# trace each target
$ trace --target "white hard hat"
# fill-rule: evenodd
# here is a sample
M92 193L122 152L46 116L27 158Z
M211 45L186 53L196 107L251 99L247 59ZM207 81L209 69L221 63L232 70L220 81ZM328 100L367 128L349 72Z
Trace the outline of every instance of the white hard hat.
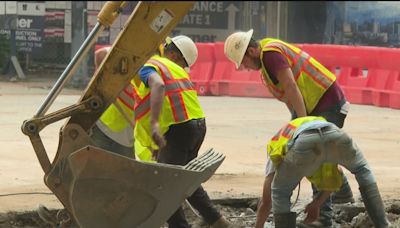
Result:
M247 32L237 32L232 34L225 40L224 47L224 52L227 58L233 62L234 62L238 70L240 66L248 46L250 42L250 40L253 34L253 29L251 29Z
M188 67L190 67L194 64L197 59L198 55L198 51L196 46L192 39L184 35L180 35L172 38L167 37L167 43L172 41L182 54L184 56L183 57L188 65Z

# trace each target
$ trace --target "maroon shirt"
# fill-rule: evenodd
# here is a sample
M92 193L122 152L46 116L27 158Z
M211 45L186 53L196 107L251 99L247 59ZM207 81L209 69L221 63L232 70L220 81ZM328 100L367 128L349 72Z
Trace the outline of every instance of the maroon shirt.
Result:
M263 63L269 76L274 84L278 84L278 81L276 77L279 71L288 68L290 66L287 60L281 53L274 51L265 51L263 57ZM341 101L345 99L344 93L336 81L328 88L328 89L321 98L316 106L313 111L313 113L318 113L328 111L338 105Z

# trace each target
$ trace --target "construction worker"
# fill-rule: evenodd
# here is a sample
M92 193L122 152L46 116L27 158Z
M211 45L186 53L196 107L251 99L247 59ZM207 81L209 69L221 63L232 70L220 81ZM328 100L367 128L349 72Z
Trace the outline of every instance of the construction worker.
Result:
M132 92L133 88L132 81L127 87L123 89L117 98L116 101L109 106L96 123L92 129L91 137L95 144L100 147L109 151L114 152L129 157L134 158L134 140L133 135L134 119L133 115L134 101ZM97 70L98 68L109 51L110 51L111 47L103 47L95 52L95 65Z
M316 60L300 49L295 46L277 39L266 38L258 42L252 38L253 31L252 29L247 32L237 32L230 35L225 41L224 50L226 57L235 64L237 69L261 70L262 79L264 83L274 97L285 103L292 115L292 119L311 115L322 116L339 127L343 127L344 121L348 112L349 104L346 100L342 90L336 80L335 75L328 70ZM333 195L333 200L337 203L354 202L353 195L346 177L343 174L343 184L340 190ZM332 225L333 210L330 196L321 208L321 218L314 225L328 226ZM313 185L314 195L319 194Z
M311 182L315 184L321 193L315 197L311 203L307 205L305 210L307 214L304 223L310 223L319 217L320 207L333 190L340 189L342 177L335 164L340 164L354 174L367 212L375 227L383 228L389 226L384 207L377 185L376 181L368 164L361 151L349 135L332 123L326 121L323 117L308 116L295 119L281 129L270 141L267 149L269 157L266 168L266 176L263 189L263 200L257 213L256 228L263 227L272 205L275 223L275 227L284 228L296 227L296 212L290 212L290 198L294 189L303 177L307 176ZM272 203L271 200L271 190L272 192Z
M136 141L140 142L143 146L152 148L158 151L157 162L176 165L185 165L190 161L196 157L204 139L206 132L205 116L198 100L197 93L194 88L187 71L196 61L198 54L196 46L192 40L186 36L181 35L171 38L167 38L164 48L164 57L156 55L150 58L146 63L139 71L139 75L142 83L136 90L136 95L138 99L136 100L135 113L136 123L134 132ZM192 195L187 198L191 205L198 210L206 222L214 227L230 227L229 223L217 210L213 205L206 191L200 186ZM169 227L175 228L186 227L190 227L186 219L181 207L167 220Z

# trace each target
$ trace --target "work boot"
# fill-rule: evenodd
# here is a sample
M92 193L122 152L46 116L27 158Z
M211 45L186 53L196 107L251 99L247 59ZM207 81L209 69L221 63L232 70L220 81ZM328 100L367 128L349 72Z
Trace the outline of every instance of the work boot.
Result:
M219 219L211 225L211 228L239 228L239 226L234 225L227 220L222 216Z
M296 213L294 212L290 212L288 213L284 213L274 214L274 216L275 228L296 228Z
M351 188L348 182L346 177L343 174L343 182L341 187L338 192L336 192L332 193L332 203L335 204L354 203L355 201Z
M385 228L389 227L390 223L387 219L383 202L380 195L377 184L375 183L374 183L369 185L360 187L359 189L365 206L368 214L372 221L375 227L380 228Z

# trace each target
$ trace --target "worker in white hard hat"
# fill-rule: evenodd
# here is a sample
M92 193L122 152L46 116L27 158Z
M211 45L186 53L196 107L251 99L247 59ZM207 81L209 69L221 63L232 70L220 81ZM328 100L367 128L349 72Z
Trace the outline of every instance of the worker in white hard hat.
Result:
M227 58L234 63L237 69L260 70L262 80L272 95L279 100L285 103L294 119L298 117L311 116L322 116L328 121L333 123L340 128L343 127L349 108L349 103L346 99L342 90L336 80L336 76L315 59L305 52L294 45L290 44L278 39L268 38L257 41L253 38L253 29L246 32L242 31L231 34L225 41L224 48L224 52ZM340 190L327 199L322 206L319 220L314 223L314 225L331 226L333 214L332 201L336 203L354 202L353 194L346 177L343 173L343 183ZM313 188L314 197L318 193L314 185Z
M194 42L187 36L180 35L172 38L167 38L164 48L164 56L153 55L138 72L142 83L136 89L135 101L136 105L134 110L136 121L134 134L136 139L140 144L158 153L156 162L183 166L196 157L205 137L206 131L205 116L199 102L197 94L188 74L189 69L195 62L198 56L198 51ZM189 202L202 216L205 221L213 227L231 227L231 225L214 206L205 190L200 186L192 195L187 198ZM167 220L169 227L180 228L190 227L185 217L183 209L181 207Z

